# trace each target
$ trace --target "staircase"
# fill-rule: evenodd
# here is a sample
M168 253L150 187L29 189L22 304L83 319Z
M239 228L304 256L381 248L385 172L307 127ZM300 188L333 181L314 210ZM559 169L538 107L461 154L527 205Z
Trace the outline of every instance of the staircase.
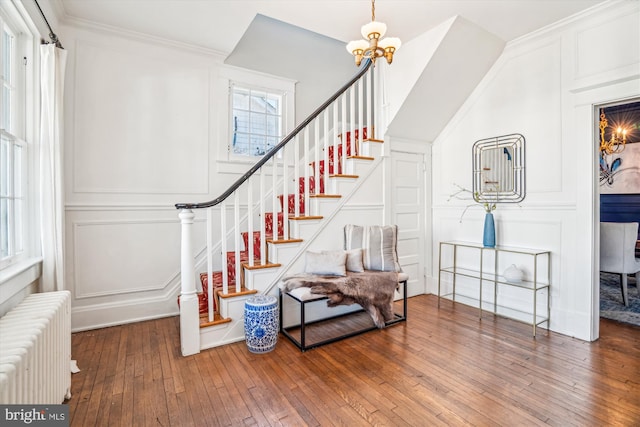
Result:
M244 339L243 313L245 300L256 293L277 295L277 283L285 273L302 271L303 254L381 161L383 152L381 141L373 136L380 122L375 105L380 82L371 63L367 62L353 79L326 102L258 162L221 196L210 202L175 205L180 211L182 234L180 315L182 355L196 354L202 349L218 346ZM194 254L191 242L196 213L206 216L206 248L201 258ZM196 269L200 272L196 281Z

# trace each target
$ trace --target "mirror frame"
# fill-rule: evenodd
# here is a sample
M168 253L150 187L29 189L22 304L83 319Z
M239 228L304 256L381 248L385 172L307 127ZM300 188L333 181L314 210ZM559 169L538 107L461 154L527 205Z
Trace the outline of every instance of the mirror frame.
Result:
M526 195L525 186L525 139L523 135L515 133L507 135L478 140L473 145L473 199L479 203L517 203L523 201Z

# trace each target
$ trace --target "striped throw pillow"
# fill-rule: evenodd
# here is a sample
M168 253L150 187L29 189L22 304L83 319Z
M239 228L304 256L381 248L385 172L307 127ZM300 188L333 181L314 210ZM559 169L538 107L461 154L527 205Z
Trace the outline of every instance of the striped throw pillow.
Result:
M344 229L345 235L345 250L363 248L363 262L365 270L384 271L393 271L400 272L402 270L399 264L396 247L397 243L397 225L381 226L368 226L346 225Z

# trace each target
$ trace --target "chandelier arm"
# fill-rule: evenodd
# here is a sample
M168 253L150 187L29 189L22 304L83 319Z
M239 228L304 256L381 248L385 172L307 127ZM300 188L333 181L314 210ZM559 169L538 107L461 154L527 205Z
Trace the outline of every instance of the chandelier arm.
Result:
M599 125L600 131L600 149L601 155L610 155L622 152L626 145L626 129L622 130L619 127L617 132L611 132L611 138L606 141L606 129L608 126L608 121L604 112L604 111L601 112ZM620 133L622 133L622 139L620 139Z

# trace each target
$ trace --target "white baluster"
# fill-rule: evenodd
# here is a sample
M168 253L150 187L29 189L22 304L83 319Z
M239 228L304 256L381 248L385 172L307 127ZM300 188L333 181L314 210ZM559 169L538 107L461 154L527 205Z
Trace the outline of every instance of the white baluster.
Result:
M264 172L265 168L264 166L260 168L259 177L259 190L260 196L259 200L260 208L260 242L261 248L260 252L261 258L260 262L262 266L266 264L266 223L265 219L266 215L266 210L264 196L265 187L264 178Z
M241 289L242 269L242 265L240 254L240 243L241 235L239 205L239 190L237 189L234 193L234 243L235 269L235 291L240 293Z
M350 152L353 148L353 144L355 144L355 132L357 128L355 121L356 121L356 99L355 84L348 89L350 110L349 115L349 127L350 131L349 136L346 140L350 140L351 150L347 150L348 145L347 141L343 141L343 157L344 161L343 168L346 167L346 159ZM346 173L346 169L343 169L344 173Z
M342 147L339 147L340 154L337 150L335 153L336 158L335 163L337 169L335 173L337 174L345 172L342 168L342 163L341 158L343 150L342 149L346 143L346 133L348 132L347 115L347 92L342 94L341 107L341 136L340 140Z
M304 153L304 174L305 178L304 193L304 208L305 216L309 215L309 198L310 194L309 189L310 185L309 178L309 167L308 169L309 161L309 149L310 151L309 142L309 125L304 130L304 149L303 147Z
M374 68L370 68L367 72L364 78L365 78L367 91L367 118L366 123L367 129L368 139L373 139L375 138L374 134L375 130L373 126L373 92L372 75L373 77L372 69ZM369 156L369 151L363 154Z
M289 196L288 183L288 163L287 150L284 146L282 150L283 166L283 205L283 230L284 238L287 239L289 238L289 223L288 219L289 211L289 201L288 194Z
M294 216L299 218L300 214L300 207L299 198L300 192L299 188L300 178L300 172L299 161L300 157L299 148L299 137L296 135L294 138L294 189L295 196L294 201Z
M181 280L180 313L181 352L184 357L201 352L200 351L199 318L198 307L198 301L195 283L195 264L192 245L192 228L195 216L193 212L189 209L184 209L180 211L179 217L181 221Z
M382 139L386 130L384 120L384 102L383 97L386 95L383 93L382 78L382 72L374 72L373 71L374 89L374 98L375 102L374 115L374 122L373 127L376 132L376 139Z
M333 156L332 160L334 164L333 174L338 174L338 164L337 160L338 156L338 145L339 141L338 135L339 131L338 127L339 121L338 116L339 118L339 104L340 100L336 100L333 105L334 105L333 117L334 117L333 129L332 140L333 148L332 153L333 151ZM332 192L336 192L335 186L332 186ZM330 167L327 165L327 169Z
M207 208L206 234L207 256L207 284L208 306L208 319L210 322L214 320L214 307L213 303L216 296L213 291L213 256L212 249L213 251L212 234L212 214L213 208Z
M319 194L320 192L319 182L320 180L319 166L320 152L320 119L316 118L314 121L314 158L313 162L315 162L314 175L314 194ZM306 166L308 169L309 165Z
M278 223L278 209L277 186L277 164L275 155L272 159L272 181L271 185L272 201L272 212L274 220L274 231L272 239L275 241L279 240Z
M223 294L228 294L228 277L227 254L227 242L226 238L227 234L226 217L226 201L222 201L220 205L221 213L221 257L223 290Z
M329 145L329 123L330 117L328 109L332 107L330 105L324 113L324 126L323 130L324 132L323 157L324 169L323 173L319 179L323 182L324 188L324 193L328 193L328 175L329 163L328 159ZM320 162L318 162L318 169ZM320 183L317 184L320 185Z
M356 155L359 151L359 143L363 140L364 124L363 126L364 120L363 121L364 111L364 87L363 82L364 78L362 76L358 81L357 85L358 91L358 123L357 121L358 129L358 138L356 139L354 138L351 155Z
M254 257L255 257L253 241L254 240L253 236L254 232L253 215L253 176L248 178L247 185L248 189L247 200L247 231L248 235L247 240L247 248L244 249L248 251L248 259L249 266L254 267Z

